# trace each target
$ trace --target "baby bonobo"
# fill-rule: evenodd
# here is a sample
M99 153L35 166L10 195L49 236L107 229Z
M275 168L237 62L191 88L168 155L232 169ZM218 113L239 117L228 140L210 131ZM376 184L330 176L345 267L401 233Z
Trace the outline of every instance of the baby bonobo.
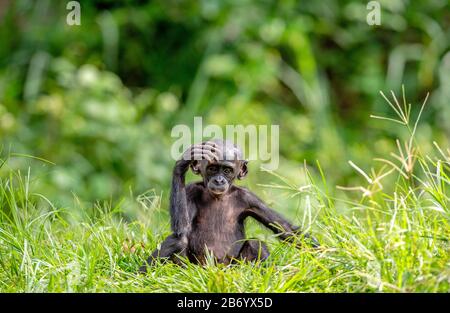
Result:
M171 226L173 233L167 237L161 245L160 249L156 249L146 262L151 265L157 258L168 259L176 263L180 263L180 257L185 257L190 261L195 263L204 264L208 254L213 255L216 262L228 264L234 260L243 259L250 261L267 259L269 252L265 244L257 240L249 240L245 238L244 221L249 215L279 235L282 240L294 241L302 235L298 229L281 216L267 206L254 194L248 190L234 185L233 180L245 177L247 173L247 161L243 160L241 150L230 141L214 140L191 146L176 163L174 168L170 201ZM190 167L195 174L201 174L203 181L185 185L185 175ZM141 273L146 271L146 264L140 268ZM317 246L315 238L311 238L313 246ZM303 235L309 238L307 234Z

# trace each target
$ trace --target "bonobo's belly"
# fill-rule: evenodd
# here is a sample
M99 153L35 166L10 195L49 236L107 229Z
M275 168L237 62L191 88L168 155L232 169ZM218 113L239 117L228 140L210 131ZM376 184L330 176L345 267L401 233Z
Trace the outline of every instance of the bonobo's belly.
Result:
M208 253L213 255L216 261L223 263L229 263L230 259L238 256L240 249L243 244L243 239L245 238L243 222L238 220L236 215L231 212L215 208L209 208L199 212L194 219L192 232L189 241L189 255L190 259L204 263Z

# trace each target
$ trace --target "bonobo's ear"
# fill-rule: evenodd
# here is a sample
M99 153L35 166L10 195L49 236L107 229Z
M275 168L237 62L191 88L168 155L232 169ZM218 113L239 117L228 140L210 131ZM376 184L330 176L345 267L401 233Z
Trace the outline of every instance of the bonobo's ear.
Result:
M190 165L191 169L194 174L199 175L200 173L200 165L201 165L199 161L197 160L193 160L191 164Z
M247 165L248 161L244 160L245 161L242 161L240 170L237 176L237 177L240 181L242 179L247 175L248 171L248 167Z

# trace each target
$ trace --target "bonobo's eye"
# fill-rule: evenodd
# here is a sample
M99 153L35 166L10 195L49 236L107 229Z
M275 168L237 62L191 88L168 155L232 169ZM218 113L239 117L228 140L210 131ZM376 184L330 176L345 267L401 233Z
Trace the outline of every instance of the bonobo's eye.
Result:
M218 167L216 165L212 165L207 168L207 172L212 173L216 173L218 171Z
M233 174L233 169L229 167L225 167L223 171L224 174L228 176L231 176L229 175Z

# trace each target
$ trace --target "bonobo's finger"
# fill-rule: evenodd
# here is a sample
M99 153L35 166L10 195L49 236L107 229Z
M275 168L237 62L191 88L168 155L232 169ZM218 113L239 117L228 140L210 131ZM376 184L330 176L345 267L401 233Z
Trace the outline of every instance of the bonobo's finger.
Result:
M198 154L204 153L203 152L204 150L200 148L196 148L192 150L191 151L191 155Z
M214 142L208 141L203 143L202 142L202 146L206 149L213 150L220 150L221 148L221 146Z
M212 142L204 142L200 144L194 144L184 152L182 156L183 160L200 160L205 159L209 161L209 162L218 161L222 155L222 151L220 147L216 143Z
M185 160L191 160L192 155L192 151L195 149L195 145L191 146L183 152L182 159Z
M206 161L211 162L215 159L214 158L212 155L203 153L204 152L198 152L200 153L195 153L192 157L193 160L208 160Z
M222 150L219 148L213 148L215 149L210 151L214 154L215 158L217 161L221 159L223 154Z
M203 146L201 147L196 147L191 150L191 153L195 151L196 153L204 151L205 152L209 152L211 153L218 149L208 146Z
M204 152L205 151L200 148L196 148L191 151L191 158L193 158L195 156L200 156L197 158L194 159L196 160L200 160L202 159L201 155L202 156Z
M311 236L310 239L311 239L311 243L314 248L319 248L320 246L319 242L315 237Z
M194 144L184 151L182 156L184 160L190 160L193 152L194 150L199 149L201 150L202 148L202 144Z
M202 149L203 148L203 144L202 143L200 144L196 144L190 147L193 149Z
M213 152L213 153L217 152L221 152L221 148L219 146L215 146L207 144L206 144L202 146L203 150Z
M208 156L204 156L203 154L196 154L195 156L194 154L193 160L199 161L204 160L205 160L212 163L213 161L213 159L212 158Z
M138 271L139 274L146 274L147 272L147 265L145 264L141 266Z
M216 161L218 161L220 158L220 149L219 151L215 148L213 148L209 146L204 146L202 150L201 149L202 154L206 156L207 155L212 159Z
M206 141L201 144L203 145L207 145L215 147L219 147L219 146L216 142L212 141Z
M320 246L319 241L313 236L309 234L305 234L305 238L307 238L312 247L317 248L321 247Z
M205 149L213 153L218 161L221 157L223 152L221 146L213 142L205 142L203 146L204 148Z
M192 155L191 156L191 160L194 160L199 161L203 159L204 159L203 154L201 151L193 151Z
M200 160L205 159L209 161L216 159L216 155L213 153L207 150L204 150L196 149L192 151L192 158L195 160Z
M215 148L219 148L223 145L221 145L213 141L206 141L201 144L205 146L210 146Z
M204 150L203 153L204 155L208 155L212 160L212 161L216 162L220 160L221 155L219 151L215 150Z

